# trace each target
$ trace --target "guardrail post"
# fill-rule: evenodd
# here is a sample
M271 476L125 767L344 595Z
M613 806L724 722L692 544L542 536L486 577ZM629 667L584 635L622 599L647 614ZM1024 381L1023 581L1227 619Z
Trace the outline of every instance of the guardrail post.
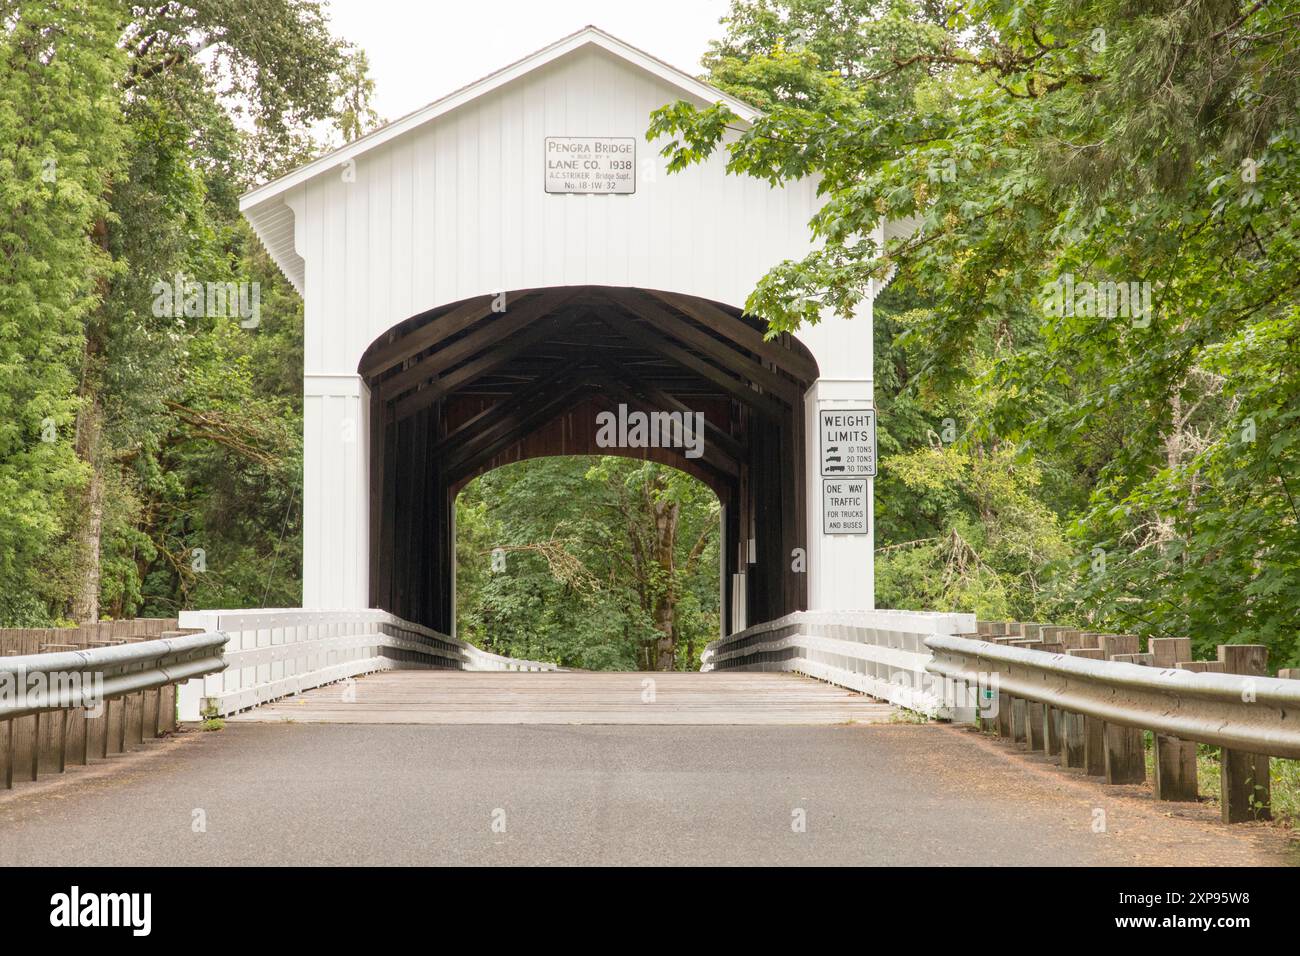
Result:
M150 737L155 738L160 737L161 712L163 693L163 688L155 688L146 697L146 707L147 719L146 728Z
M1106 770L1105 745L1105 723L1100 719L1084 715L1084 768L1087 775L1096 776L1105 776Z
M1061 714L1062 738L1061 753L1061 764L1064 768L1085 768L1085 719L1083 715L1063 710Z
M997 733L999 737L1012 738L1012 704L1010 695L1000 692L998 697L999 703L999 708L996 720Z
M1112 658L1118 655L1128 655L1138 653L1140 645L1137 635L1122 635L1100 634L1098 638L1098 645L1103 651L1107 659Z
M1120 784L1141 783L1145 781L1145 753L1143 732L1139 729L1112 723L1105 723L1105 778L1107 784Z
M79 750L79 764L86 767L89 763L89 758L92 726L91 719L88 712L84 710L78 710L73 713L81 719L76 722L80 727Z
M1271 795L1270 762L1269 756L1222 748L1220 758L1222 819L1226 823L1271 819ZM1217 657L1226 672L1246 676L1267 676L1267 647L1263 645L1218 645Z
M1014 743L1027 743L1027 730L1026 726L1027 712L1027 703L1023 698L1011 697L1011 737Z
M131 740L133 744L143 745L145 737L145 692L141 691L129 696L128 713L130 717L130 724Z
M3 722L4 726L3 741L3 772L0 777L5 789L13 789L13 771L15 760L15 721L11 719Z
M1026 701L1026 739L1029 751L1045 751L1045 708L1042 703L1034 701Z
M1156 733L1154 737L1154 789L1156 799L1167 801L1196 801L1198 797L1196 743L1168 735Z
M1167 669L1176 667L1180 661L1186 661L1192 659L1192 644L1190 638L1150 638L1148 642L1149 650L1154 659L1154 666Z
M177 704L178 684L172 684L164 688L161 695L163 699L162 710L162 731L167 732L173 732L176 728Z
M58 771L61 775L66 772L66 764L69 728L72 713L71 709L56 712L59 726L59 748Z
M31 715L30 758L30 780L34 782L38 780L41 746L41 714L38 712Z
M109 753L111 734L111 720L112 708L111 709L112 700L106 698L101 702L102 710L102 714L99 720L102 721L102 735L100 749L100 755L101 759L106 759Z
M1231 823L1271 819L1270 796L1270 761L1268 756L1247 753L1223 748L1220 755L1221 773L1221 801L1223 822Z
M1043 728L1045 747L1045 751L1048 756L1058 756L1061 751L1061 721L1062 713L1058 708L1048 705L1044 706Z

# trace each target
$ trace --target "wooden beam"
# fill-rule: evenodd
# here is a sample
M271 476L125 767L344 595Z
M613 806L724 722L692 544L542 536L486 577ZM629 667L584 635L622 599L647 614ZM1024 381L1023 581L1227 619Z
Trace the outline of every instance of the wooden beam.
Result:
M597 358L596 363L615 381L621 379L632 389L640 392L644 398L666 410L679 411L685 413L691 411L687 405L663 390L630 373L627 369L616 366L603 358ZM746 459L747 452L744 444L706 418L706 439L722 448L732 460L741 461Z
M556 319L548 316L523 331L498 344L494 349L429 384L426 388L406 396L395 403L394 414L399 418L409 415L437 401L456 389L484 375L545 338L569 326L575 318Z
M549 385L551 389L550 394L538 394L530 390L488 411L500 411L489 425L477 427L476 432L457 444L448 447L443 459L445 468L452 469L474 455L479 449L490 444L503 433L502 428L507 433L516 427L519 421L526 420L539 405L549 402L554 394L570 394L574 385L585 385L590 383L590 377L577 369L572 369L565 375L556 377ZM464 433L463 427L456 432Z
M590 381L580 380L570 388L533 409L528 415L518 420L511 429L457 466L450 467L447 472L449 483L453 485L472 472L482 464L532 431L544 425L561 412L575 396L592 387Z
M651 291L650 294L708 327L716 330L741 346L770 361L794 375L805 383L811 384L820 376L816 363L773 340L769 340L743 320L706 301L671 292Z
M504 312L497 318L463 338L419 360L408 368L379 383L381 400L389 401L431 379L448 368L517 334L536 321L559 308L576 294L572 289L562 292L535 297Z
M708 423L706 418L706 428L700 461L705 462L724 477L734 479L739 477L739 464L709 442L707 438ZM655 405L638 396L616 380L605 380L600 382L603 387L627 403L647 413L668 410L656 408ZM692 414L688 410L682 414Z
M537 392L550 387L568 378L584 364L585 358L579 357L564 363L545 376L528 384L525 389L518 391L509 398L480 412L465 422L437 443L432 450L432 455L437 458L495 427L499 420L516 409L537 402Z
M443 315L382 346L372 354L363 358L359 372L363 377L372 378L380 374L485 318L491 314L492 296L483 296L474 298Z
M718 386L734 398L750 407L767 418L779 422L786 407L771 397L760 393L692 353L641 328L636 319L627 314L616 318L604 313L598 313L598 317L609 326L611 330L646 349L657 352L692 370L702 377Z
M721 341L708 332L673 314L669 310L632 290L615 290L611 295L621 306L721 364L742 374L752 382L775 394L792 407L800 407L803 391L798 385L760 364L730 345Z

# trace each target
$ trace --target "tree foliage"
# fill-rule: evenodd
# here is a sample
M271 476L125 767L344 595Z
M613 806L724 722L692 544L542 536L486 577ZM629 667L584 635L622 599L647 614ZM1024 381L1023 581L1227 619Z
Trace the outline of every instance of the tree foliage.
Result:
M719 504L711 491L696 479L666 466L614 457L557 457L526 461L492 471L471 482L456 499L458 635L494 652L594 670L697 670L704 645L718 635Z
M0 582L0 623L33 625L103 616L172 615L183 606L253 606L299 602L301 451L301 302L239 218L236 197L256 181L309 158L326 144L320 125L335 121L336 135L355 136L374 121L364 60L329 33L320 4L298 0L202 0L154 5L95 0L56 3L0 1L0 241ZM205 301L199 310L159 308L159 282L180 296L187 283L257 285L260 309L254 321Z
M1046 523L1034 521L1033 588L1012 605L1140 634L1191 634L1201 645L1227 640L1267 643L1277 665L1297 663L1300 459L1297 455L1297 215L1300 10L1292 3L1040 0L926 7L903 1L834 4L824 16L800 1L736 0L710 65L713 79L767 111L746 128L722 105L670 104L656 113L651 130L675 169L725 149L729 171L773 182L816 176L824 203L809 225L818 245L805 259L777 264L759 283L747 305L781 331L816 322L825 311L848 315L875 282L893 281L876 312L890 338L877 353L877 389L894 455L883 462L881 544L916 543L902 579L951 567L958 533L1005 584L1025 571L999 560L968 523L974 513L984 534L1015 510L979 515L967 464L1005 462L1020 505L1031 499L1049 510L1069 538L1070 560L1051 561L1061 542ZM953 422L957 450L927 453L914 415ZM985 582L963 597L926 579L920 593L936 606L991 606ZM965 503L950 519L935 517L933 496ZM881 562L887 593L896 559ZM922 547L938 549L927 563L915 556ZM1067 284L1081 293L1060 308Z

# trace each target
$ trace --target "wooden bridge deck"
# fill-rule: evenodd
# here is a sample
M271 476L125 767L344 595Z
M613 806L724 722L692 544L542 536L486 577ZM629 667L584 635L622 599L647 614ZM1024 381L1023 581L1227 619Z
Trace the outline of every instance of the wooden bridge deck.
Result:
M235 721L268 722L414 724L822 725L887 721L895 713L892 706L854 692L800 676L780 673L474 673L432 670L388 671L308 691L229 718ZM653 700L649 698L649 680L653 680Z

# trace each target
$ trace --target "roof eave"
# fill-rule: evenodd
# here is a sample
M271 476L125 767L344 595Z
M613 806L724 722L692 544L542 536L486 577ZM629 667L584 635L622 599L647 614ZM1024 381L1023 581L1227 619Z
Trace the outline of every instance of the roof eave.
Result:
M705 102L722 102L744 122L751 122L759 116L759 111L719 90L594 27L587 27L526 57L321 157L277 179L249 191L240 197L240 212L246 212L349 160L394 139L563 56L593 43Z

